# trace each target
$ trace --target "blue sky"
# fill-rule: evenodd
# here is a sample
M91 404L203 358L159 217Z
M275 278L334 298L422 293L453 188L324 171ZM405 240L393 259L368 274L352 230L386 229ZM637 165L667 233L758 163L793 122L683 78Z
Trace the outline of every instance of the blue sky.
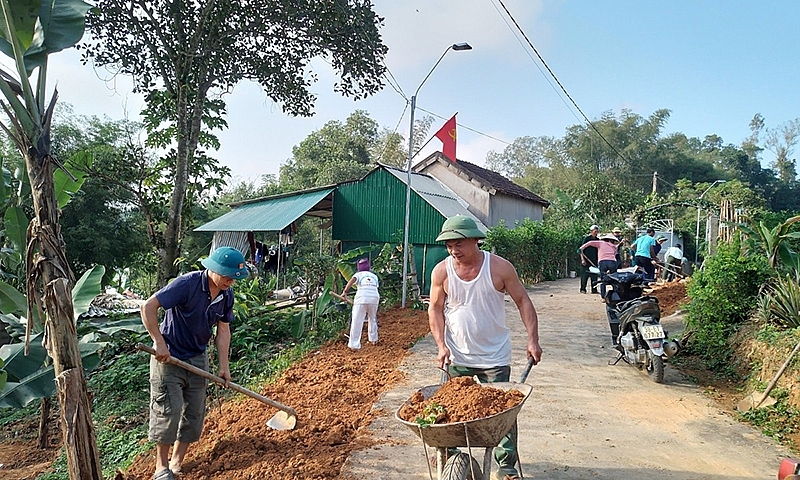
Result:
M800 1L690 1L502 0L576 103L590 119L627 109L646 117L662 107L673 111L664 133L681 132L694 138L716 133L727 143L739 144L750 134L748 124L755 113L764 115L767 127L774 128L800 117ZM419 91L416 106L437 115L431 134L454 113L458 112L458 158L482 165L489 150L500 151L519 136L563 136L567 127L584 121L550 80L528 46L524 44L497 0L376 0L375 9L386 21L381 33L390 50L385 63L409 98L446 48L453 43L469 42L473 51L450 51ZM218 134L223 146L215 155L234 172L234 180L257 180L261 174L277 174L281 164L291 157L292 147L330 120L344 121L355 109L366 110L379 124L407 136L409 119L405 99L389 86L373 97L357 102L332 93L333 73L323 61L312 64L318 74L316 116L298 119L284 115L279 106L265 98L257 84L241 84L227 97L229 129ZM142 99L130 93L130 81L81 65L74 50L52 56L48 80L59 87L60 101L72 104L77 114L136 118ZM435 138L422 153L423 157L441 146ZM417 109L416 117L427 114Z

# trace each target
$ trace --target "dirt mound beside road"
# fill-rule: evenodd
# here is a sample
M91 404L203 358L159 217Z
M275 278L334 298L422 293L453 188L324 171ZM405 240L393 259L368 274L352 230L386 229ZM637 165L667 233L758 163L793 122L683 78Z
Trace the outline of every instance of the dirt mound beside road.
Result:
M221 479L230 480L259 479L336 479L352 449L368 447L372 442L366 427L379 412L371 410L378 397L404 377L396 368L408 354L409 346L429 331L426 311L397 309L379 313L379 345L372 345L365 341L361 351L353 352L341 341L328 344L309 355L286 371L276 383L265 387L261 393L296 410L298 421L296 428L290 431L277 431L267 428L266 421L277 411L250 398L225 402L209 411L201 441L192 445L182 469L181 480ZM116 479L145 480L152 477L154 466L154 452L139 457L132 466Z
M650 295L654 296L658 298L662 318L671 315L681 309L689 300L686 293L686 283L682 280L668 283L658 284L654 286Z

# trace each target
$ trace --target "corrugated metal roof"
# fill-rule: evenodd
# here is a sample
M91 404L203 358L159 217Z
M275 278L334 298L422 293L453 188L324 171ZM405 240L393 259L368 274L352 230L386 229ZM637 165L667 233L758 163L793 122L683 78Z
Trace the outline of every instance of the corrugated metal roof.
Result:
M273 197L267 197L257 202L242 204L231 211L195 229L195 231L280 231L323 201L335 188L322 189L290 195L281 195ZM326 210L330 210L329 203Z
M470 180L477 180L486 189L493 189L501 193L511 196L520 198L540 204L547 208L551 203L538 195L515 183L498 173L459 159L457 162L452 162L444 157L441 152L434 152L418 164L414 166L414 170L422 170L433 163L438 162L466 173L471 177Z
M468 210L468 204L456 194L437 179L429 175L420 173L412 172L411 183L411 188L415 192L446 218L456 215L466 215L471 217L475 220L479 230L485 233L489 230L483 223ZM407 171L386 166L386 170L396 177L405 184L407 183Z

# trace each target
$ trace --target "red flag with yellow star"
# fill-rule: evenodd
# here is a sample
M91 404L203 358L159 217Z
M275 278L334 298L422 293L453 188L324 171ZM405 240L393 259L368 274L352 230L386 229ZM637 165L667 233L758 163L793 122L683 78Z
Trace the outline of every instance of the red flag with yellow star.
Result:
M443 142L442 151L443 155L448 158L452 162L456 163L456 140L457 136L456 131L456 114L454 114L452 118L447 121L435 135L438 138Z

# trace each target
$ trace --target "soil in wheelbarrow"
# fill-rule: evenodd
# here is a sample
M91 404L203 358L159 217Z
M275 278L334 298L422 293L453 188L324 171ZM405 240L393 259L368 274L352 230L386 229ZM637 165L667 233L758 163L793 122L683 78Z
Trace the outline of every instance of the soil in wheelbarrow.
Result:
M524 399L524 394L516 390L504 390L477 383L472 377L457 377L447 382L426 400L421 392L415 392L398 413L400 418L408 422L431 424L444 424L471 421L488 417L500 413L517 405Z

